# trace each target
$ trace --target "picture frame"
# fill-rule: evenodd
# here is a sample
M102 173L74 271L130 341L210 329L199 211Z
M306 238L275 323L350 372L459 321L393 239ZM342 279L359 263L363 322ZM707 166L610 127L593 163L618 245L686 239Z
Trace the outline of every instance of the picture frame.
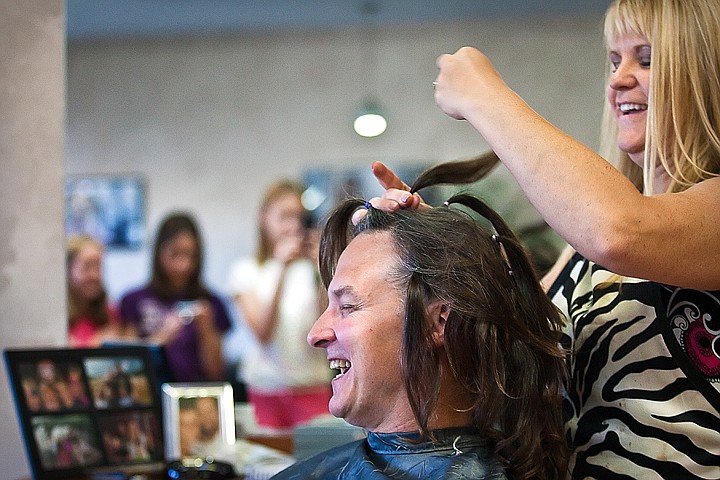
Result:
M161 404L157 391L153 388L156 379L148 350L142 346L129 346L121 348L5 350L4 355L26 450L34 480L49 480L90 475L108 470L121 471L154 471L161 467L164 459L164 445Z
M235 428L233 388L228 382L208 382L206 383L166 383L162 385L166 461L190 458L197 458L215 454L235 444Z
M132 250L140 249L145 239L146 197L145 180L139 174L118 174L114 175L82 175L66 176L64 197L65 207L65 233L68 238L79 234L88 235L100 242L109 250L123 249Z

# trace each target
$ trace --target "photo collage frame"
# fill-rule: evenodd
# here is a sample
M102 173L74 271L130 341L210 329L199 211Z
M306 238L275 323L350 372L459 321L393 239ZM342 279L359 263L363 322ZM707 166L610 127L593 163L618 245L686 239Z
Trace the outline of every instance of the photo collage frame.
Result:
M163 425L160 400L154 386L156 380L147 348L139 346L105 349L7 350L5 356L26 447L34 478L39 480L63 478L100 471L107 468L141 466L151 467L164 459Z

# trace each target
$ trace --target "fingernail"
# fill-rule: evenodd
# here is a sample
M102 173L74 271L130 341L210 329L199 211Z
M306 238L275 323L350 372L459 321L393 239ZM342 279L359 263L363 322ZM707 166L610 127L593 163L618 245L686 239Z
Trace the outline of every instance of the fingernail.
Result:
M401 196L401 202L404 204L408 203L408 202L412 195L410 193L406 193Z

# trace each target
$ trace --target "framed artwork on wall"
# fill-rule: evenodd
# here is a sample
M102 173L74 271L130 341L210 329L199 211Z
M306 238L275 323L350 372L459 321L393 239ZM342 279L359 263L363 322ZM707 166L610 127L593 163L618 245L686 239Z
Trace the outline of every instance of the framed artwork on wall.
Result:
M383 191L368 166L369 160L363 167L345 167L335 165L308 169L303 174L302 178L306 189L303 195L303 204L310 213L309 224L318 225L324 220L332 209L341 201L349 197L358 197L368 200L373 197L382 195ZM428 162L408 163L398 163L384 162L401 178L410 185L417 176L432 164ZM431 205L437 203L441 197L441 187L430 187L421 192L424 200Z
M110 175L66 176L64 199L65 205L65 233L67 237L77 234L89 235L102 243L109 249L139 249L142 245L145 235L145 183L139 175Z

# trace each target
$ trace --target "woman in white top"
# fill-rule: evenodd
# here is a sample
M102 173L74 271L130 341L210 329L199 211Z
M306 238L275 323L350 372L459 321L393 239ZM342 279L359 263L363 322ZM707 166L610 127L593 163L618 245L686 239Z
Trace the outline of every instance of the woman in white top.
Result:
M319 314L322 299L317 271L317 244L310 245L303 223L305 212L301 202L302 185L283 180L273 184L266 190L259 212L259 238L256 256L237 261L230 271L230 286L235 302L255 340L245 353L242 369L243 378L247 386L249 400L253 404L258 425L279 428L291 427L328 412L328 404L331 394L327 362L322 352L309 346L306 340L307 333Z

